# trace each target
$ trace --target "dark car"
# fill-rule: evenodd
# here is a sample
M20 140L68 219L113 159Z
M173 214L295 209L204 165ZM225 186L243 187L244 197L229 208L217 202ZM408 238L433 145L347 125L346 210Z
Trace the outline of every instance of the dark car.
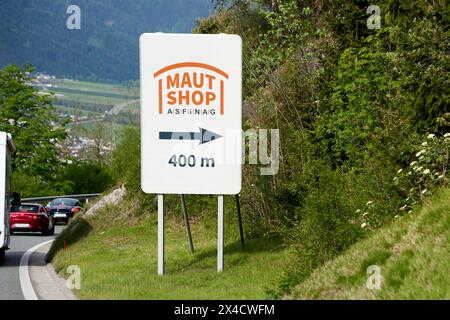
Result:
M68 220L73 217L82 210L82 204L79 200L71 198L56 198L47 206L47 210L51 212L54 218L56 223L68 223Z
M54 234L55 228L55 222L53 217L42 205L34 203L23 203L20 205L12 206L10 216L10 233L12 234L15 232L40 232L44 235L50 235Z

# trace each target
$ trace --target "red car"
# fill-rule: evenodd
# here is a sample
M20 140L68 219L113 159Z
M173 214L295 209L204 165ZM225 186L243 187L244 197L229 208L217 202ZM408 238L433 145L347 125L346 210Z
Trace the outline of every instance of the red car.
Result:
M44 206L39 204L31 203L23 203L18 206L12 206L11 211L10 218L11 234L17 231L21 232L25 231L28 232L41 232L42 235L53 235L55 230L55 224L54 220L53 215L48 213Z

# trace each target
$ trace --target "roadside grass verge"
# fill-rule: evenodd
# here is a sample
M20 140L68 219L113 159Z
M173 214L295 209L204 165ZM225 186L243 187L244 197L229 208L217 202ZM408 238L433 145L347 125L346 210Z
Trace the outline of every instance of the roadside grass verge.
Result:
M81 270L81 290L75 290L75 294L82 299L264 299L270 286L275 286L280 279L284 267L289 261L289 250L283 246L280 239L268 236L247 240L244 249L240 244L235 216L227 215L225 229L224 270L221 274L216 272L216 222L214 213L209 217L192 219L191 226L195 249L194 255L189 250L182 218L166 217L166 245L165 249L166 259L166 274L162 277L157 275L157 217L153 212L146 217L134 222L113 218L122 209L110 208L89 220L89 224L93 226L93 230L88 237L84 237L72 244L65 251L59 250L52 262L60 275L66 277L65 271L69 265L78 265Z
M83 238L88 236L92 230L92 226L83 218L80 217L75 219L65 228L62 231L55 239L52 244L52 245L47 253L45 258L46 262L50 262L53 258L57 252L63 250L64 246L64 240L68 244L74 244Z
M450 188L442 191L420 209L377 231L370 237L357 243L340 256L314 271L310 277L295 288L288 299L450 299ZM374 272L368 272L367 268L373 265L379 266L382 278L380 289L368 289L366 285L368 278Z

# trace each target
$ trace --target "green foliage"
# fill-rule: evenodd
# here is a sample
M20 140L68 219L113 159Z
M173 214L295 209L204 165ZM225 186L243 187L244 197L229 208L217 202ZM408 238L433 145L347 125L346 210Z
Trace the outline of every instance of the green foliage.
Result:
M448 53L450 33L448 26L450 19L450 12L447 0L440 0L430 4L425 1L418 1L417 3L401 1L383 1L384 20L387 27L386 37L379 41L387 50L395 52L397 63L395 67L399 73L400 95L400 103L409 116L409 120L414 124L419 131L423 133L436 130L436 119L446 113L450 111L449 80L448 76L450 63L450 57Z
M42 95L38 94L37 90L27 84L32 79L27 75L34 70L31 66L26 66L22 69L14 64L0 70L0 130L11 134L17 149L14 159L14 168L24 173L41 177L45 179L49 179L55 174L60 163L58 156L58 151L57 144L66 138L66 130L59 124L48 95Z
M11 65L0 71L0 130L5 131L11 134L16 147L16 151L13 157L14 167L12 182L13 190L21 193L23 197L30 197L67 194L101 192L111 185L111 173L104 163L103 157L97 152L93 152L92 160L83 162L79 161L69 164L60 146L67 137L65 122L61 123L51 102L51 96L39 94L38 90L28 85L32 79L29 75L35 70L30 66L21 67Z
M291 290L293 285L306 279L315 268L341 253L352 244L419 205L423 200L423 190L428 194L440 186L448 184L447 175L449 161L447 139L439 138L449 131L449 27L449 10L444 1L410 3L405 1L383 0L376 3L381 9L381 30L371 30L366 27L368 1L336 1L278 0L273 8L262 2L241 1L236 5L218 10L214 16L199 22L197 31L214 33L235 31L244 39L244 113L247 127L278 128L281 134L280 171L275 177L260 177L257 169L248 165L244 166L244 183L242 201L246 220L261 228L284 235L285 240L298 251L291 270L287 270L278 288L269 294L279 297ZM409 169L395 175L399 168L409 166L413 157L418 163L412 166L422 169L408 174ZM422 146L421 135L425 133L436 133L436 139L429 139L426 146ZM414 155L424 148L426 154Z
M25 173L21 171L13 171L12 187L12 191L20 193L23 198L30 197L48 196L64 194L71 194L72 192L73 183L70 181L56 181L43 179L42 177L31 175L29 173Z
M256 50L258 51L260 35L265 33L268 26L267 22L258 11L258 7L250 1L234 1L232 6L224 7L219 6L214 15L204 19L198 19L194 32L199 33L215 34L220 33L239 34L243 40L243 89L245 96L255 91L255 83L259 83L257 78L260 74L260 69L254 67L253 57Z
M429 134L420 145L415 148L414 160L405 168L398 169L397 176L393 178L395 184L407 197L404 201L404 205L398 209L402 213L409 212L416 206L422 202L425 197L433 194L433 190L443 187L448 187L450 180L449 174L450 164L450 133L447 133L442 136L437 136L433 134Z
M307 278L314 269L344 251L352 244L366 236L369 229L364 223L367 216L359 209L363 203L375 218L377 216L377 224L373 223L374 228L381 226L393 220L400 201L397 197L397 191L390 178L379 168L364 174L333 169L322 162L308 163L308 175L304 177L302 197L295 211L288 211L284 214L290 217L290 223L279 227L277 231L282 234L289 245L295 249L296 253L292 266L285 270L284 277L277 289L270 292L272 297L279 298L286 294L297 284Z
M140 132L138 128L134 127L130 127L123 130L121 143L117 147L112 157L112 163L111 170L115 183L125 183L128 190L129 190L133 193L140 192L140 139Z
M111 186L112 180L110 170L106 165L101 162L87 161L76 161L61 169L56 180L59 181L64 181L71 184L70 190L70 194L82 194L102 192Z

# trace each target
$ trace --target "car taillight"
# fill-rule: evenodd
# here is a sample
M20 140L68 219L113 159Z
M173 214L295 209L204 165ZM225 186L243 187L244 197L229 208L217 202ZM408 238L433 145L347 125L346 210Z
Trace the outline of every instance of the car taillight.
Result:
M71 212L76 213L80 211L80 208L73 208L72 207Z
M38 215L33 215L32 218L33 220L37 220L41 217Z

